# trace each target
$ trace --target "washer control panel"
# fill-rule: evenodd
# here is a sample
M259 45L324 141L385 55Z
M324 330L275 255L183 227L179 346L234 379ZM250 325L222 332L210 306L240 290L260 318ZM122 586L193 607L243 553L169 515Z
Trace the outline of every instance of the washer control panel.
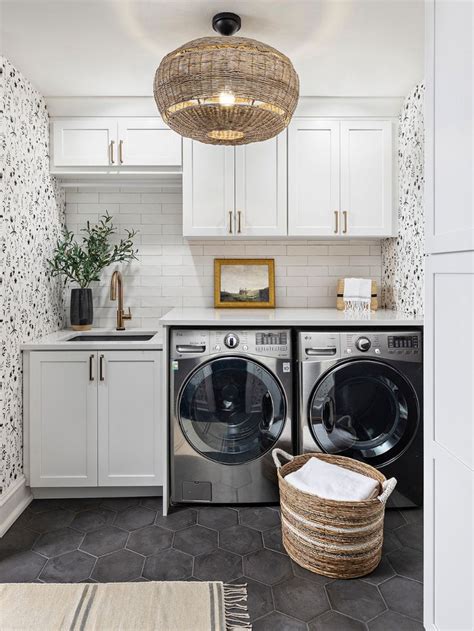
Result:
M379 331L375 330L365 331L330 332L299 332L299 361L321 361L362 356L383 359L414 362L422 362L422 335L420 331Z
M173 359L178 359L186 357L194 357L217 354L248 354L266 356L286 359L291 357L291 335L289 329L227 330L202 330L178 329L171 332L170 351Z

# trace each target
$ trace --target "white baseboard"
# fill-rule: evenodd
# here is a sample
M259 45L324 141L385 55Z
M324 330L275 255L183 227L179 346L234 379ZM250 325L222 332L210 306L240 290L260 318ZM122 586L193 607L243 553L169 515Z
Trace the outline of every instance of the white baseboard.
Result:
M30 503L33 498L30 490L26 485L25 477L21 476L18 480L7 489L6 493L0 496L0 537L2 537Z
M141 487L44 487L31 489L34 499L43 499L100 498L123 497L151 497L162 496L163 491L161 486L148 487L145 486Z

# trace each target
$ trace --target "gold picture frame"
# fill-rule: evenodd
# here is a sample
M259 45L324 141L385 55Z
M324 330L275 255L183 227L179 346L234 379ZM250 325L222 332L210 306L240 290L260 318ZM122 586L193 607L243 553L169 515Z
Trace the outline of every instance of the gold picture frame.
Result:
M274 259L214 259L214 302L215 308L275 308L275 266Z

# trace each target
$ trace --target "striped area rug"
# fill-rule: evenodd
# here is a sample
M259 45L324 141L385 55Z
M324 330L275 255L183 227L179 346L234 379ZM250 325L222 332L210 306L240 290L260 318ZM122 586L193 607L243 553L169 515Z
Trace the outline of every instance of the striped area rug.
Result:
M220 582L138 582L132 583L88 584L0 584L0 630L5 631L191 631L225 631L251 629L247 608L247 593L246 586L225 585Z

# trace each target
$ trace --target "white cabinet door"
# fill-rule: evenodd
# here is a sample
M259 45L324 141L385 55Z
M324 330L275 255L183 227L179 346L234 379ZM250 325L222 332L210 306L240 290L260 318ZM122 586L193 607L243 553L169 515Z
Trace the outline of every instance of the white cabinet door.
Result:
M236 205L236 229L237 235L248 236L275 236L287 234L287 134L286 130L276 137L266 141L239 146L235 148L236 172L235 187Z
M388 121L342 121L341 126L341 180L341 233L350 236L390 236L394 234L392 192L392 123Z
M63 351L61 352L32 352L30 363L30 387L29 410L30 434L30 486L35 487L88 487L97 485L97 387L96 354L84 351Z
M474 250L474 74L473 70L474 48L474 5L472 0L461 2L435 0L426 4L427 23L426 27L428 51L426 66L426 105L425 109L426 135L426 170L433 174L433 179L425 184L425 203L433 209L426 217L426 247L431 252Z
M234 154L234 147L209 145L183 138L183 236L191 237L225 236L235 234Z
M98 442L99 486L155 486L162 485L162 465L163 461L161 431L163 421L160 417L161 382L159 373L161 353L150 351L111 351L99 353L99 380L98 384L99 418Z
M172 130L158 117L143 118L139 117L118 119L118 156L119 164L125 166L182 166L182 153L181 149L182 141L181 136Z
M116 143L117 129L116 118L97 118L57 119L52 122L53 161L54 167L63 166L116 166L118 160Z
M339 122L330 120L311 118L294 118L289 127L288 136L288 213L289 235L294 236L333 236L338 234L339 230Z

